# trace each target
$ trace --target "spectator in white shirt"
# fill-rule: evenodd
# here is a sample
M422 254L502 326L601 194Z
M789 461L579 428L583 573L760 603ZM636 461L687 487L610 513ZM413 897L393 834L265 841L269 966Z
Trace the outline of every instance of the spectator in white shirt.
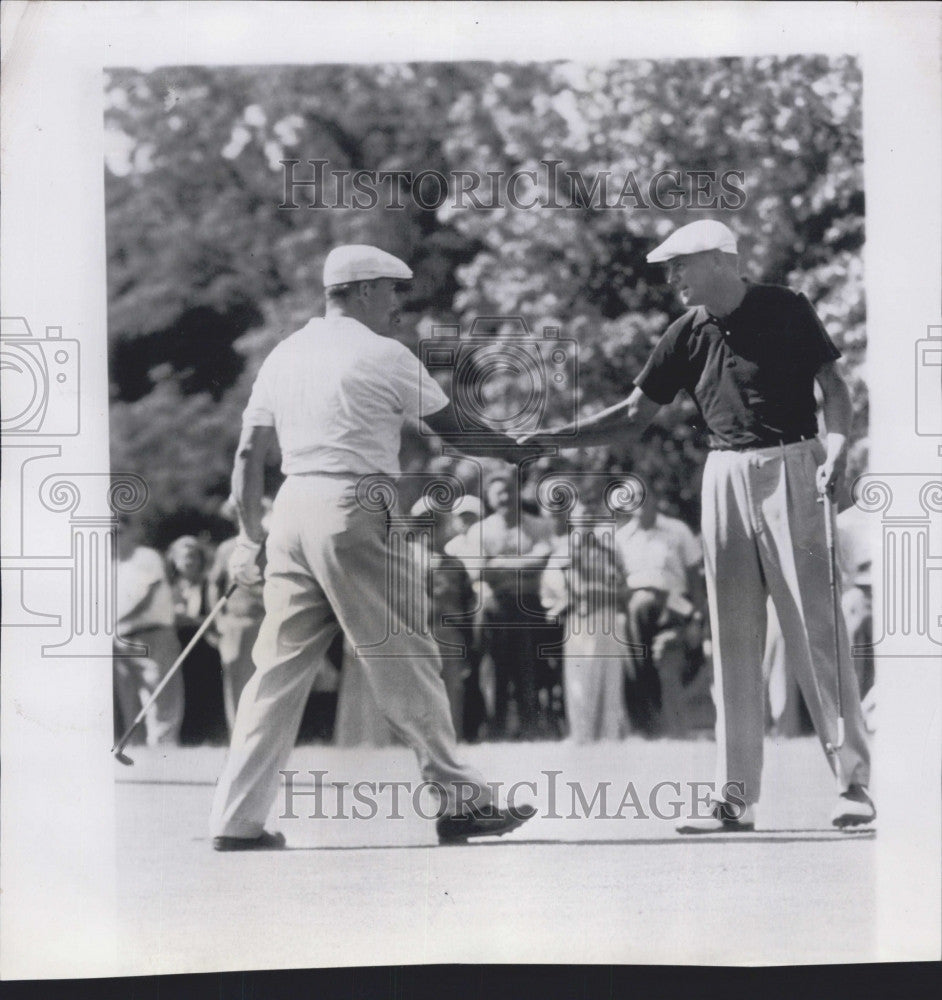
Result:
M139 521L124 514L119 518L117 545L116 633L120 639L143 648L139 655L127 654L120 645L115 647L114 670L114 688L122 732L135 718L144 704L164 678L181 650L174 625L174 609L171 589L166 576L164 560L158 552L140 544L142 533ZM145 716L144 725L135 730L129 742L152 746L178 743L184 708L183 681L178 671L172 678Z
M625 568L628 593L628 634L631 642L643 646L644 654L630 657L628 692L628 710L633 723L647 735L682 735L686 727L683 709L683 683L689 654L701 639L698 628L702 623L703 584L701 575L702 553L700 544L686 523L658 511L656 492L648 488L640 508L622 515L626 521L615 533L615 544Z

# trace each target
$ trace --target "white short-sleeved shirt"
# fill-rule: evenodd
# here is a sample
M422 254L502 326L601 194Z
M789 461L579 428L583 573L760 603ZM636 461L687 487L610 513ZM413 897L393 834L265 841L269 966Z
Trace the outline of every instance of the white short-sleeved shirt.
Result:
M282 470L286 475L314 473L339 474L398 473L402 423L439 412L449 400L419 360L404 345L391 338L379 336L357 320L347 317L315 318L276 347L262 364L243 418L243 426L274 426L282 454Z
M166 577L164 561L159 552L144 546L138 546L128 558L117 562L116 608L119 634L127 634L133 631L158 626L172 626L175 619L171 587ZM155 584L150 600L133 614L130 614Z
M626 570L627 586L631 589L651 588L665 591L670 594L684 594L687 589L687 570L697 565L702 557L701 543L684 522L658 513L651 528L642 529L636 517L616 531L614 541Z

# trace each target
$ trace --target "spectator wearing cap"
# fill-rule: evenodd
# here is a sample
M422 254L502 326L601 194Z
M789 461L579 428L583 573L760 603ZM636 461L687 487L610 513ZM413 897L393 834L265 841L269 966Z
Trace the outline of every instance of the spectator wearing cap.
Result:
M648 262L666 264L668 281L686 310L663 334L623 402L551 433L519 438L581 448L615 441L636 441L659 409L683 391L691 395L710 434L711 451L704 468L702 491L702 534L709 601L717 714L717 795L710 818L682 823L681 833L753 830L761 791L765 706L762 664L766 627L766 599L771 597L782 628L786 660L796 676L823 749L837 742L837 677L842 687L845 740L827 759L838 785L831 823L840 828L872 822L876 812L868 793L870 758L856 678L846 641L835 661L825 522L819 495L841 491L852 413L850 393L836 364L840 355L807 297L782 286L746 282L739 274L736 235L719 220L700 220L679 228L648 255ZM815 387L821 394L825 441L818 440ZM737 803L728 801L722 789L736 788ZM841 615L837 634L847 630Z
M130 724L164 678L181 651L174 623L174 604L163 557L155 549L142 545L142 526L136 518L121 514L118 524L116 558L116 632L119 638L142 648L141 653L130 655L116 647L114 662L114 687L121 732ZM145 716L143 729L137 726L130 741L153 746L178 743L184 710L183 682L178 670L170 679Z
M252 850L283 846L283 838L264 830L264 821L275 798L313 684L328 670L327 651L341 629L353 647L372 651L362 661L371 693L392 728L415 752L423 778L437 785L443 797L437 831L440 840L507 832L528 818L528 813L492 808L493 794L481 774L458 759L455 734L437 645L419 621L400 620L391 629L389 580L407 577L406 555L388 544L386 512L360 502L359 486L366 475L397 476L402 427L407 420L421 420L445 441L469 452L460 421L447 397L416 357L392 335L401 318L398 284L413 277L409 266L391 254L369 245L345 245L332 249L324 262L326 313L280 343L261 365L246 409L232 477L232 492L239 511L240 538L230 564L234 580L252 585L260 579L256 558L264 542L267 562L264 585L265 616L252 654L257 668L241 695L229 754L214 797L211 825L216 850ZM276 498L267 535L261 519L265 456L278 443L285 479ZM487 454L514 458L515 444L508 436L494 432L476 438Z

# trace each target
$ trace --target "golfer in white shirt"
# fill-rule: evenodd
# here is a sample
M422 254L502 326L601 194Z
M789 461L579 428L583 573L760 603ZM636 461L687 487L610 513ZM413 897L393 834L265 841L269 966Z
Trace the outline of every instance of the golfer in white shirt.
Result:
M257 578L256 552L265 543L265 616L253 654L257 669L240 698L229 757L217 787L211 822L216 850L266 849L284 846L284 836L263 830L297 733L308 694L324 664L326 651L340 628L355 648L371 647L372 655L361 658L372 694L395 732L415 751L424 779L441 785L443 802L436 829L440 843L508 832L534 813L528 808L498 809L478 772L456 760L456 743L436 642L427 630L396 619L390 608L389 580L399 578L396 561L404 557L387 544L385 511L368 510L357 500L357 484L365 474L399 474L400 429L408 419L420 419L450 444L464 445L460 425L445 395L413 353L389 335L400 320L397 284L413 276L404 262L373 246L335 247L325 261L326 316L313 320L274 349L259 371L245 414L233 472L232 492L239 509L242 539L233 560L233 577L248 583ZM277 437L286 478L275 502L267 539L261 523L265 455ZM516 444L503 434L492 433L485 442L488 456L511 457Z

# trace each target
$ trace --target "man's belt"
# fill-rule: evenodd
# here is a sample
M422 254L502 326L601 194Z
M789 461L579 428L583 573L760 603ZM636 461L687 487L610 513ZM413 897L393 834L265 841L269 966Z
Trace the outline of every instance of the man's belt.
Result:
M814 440L817 435L801 434L795 435L784 435L780 437L764 441L738 444L724 444L711 446L711 450L720 451L730 451L741 452L786 446L804 441Z

